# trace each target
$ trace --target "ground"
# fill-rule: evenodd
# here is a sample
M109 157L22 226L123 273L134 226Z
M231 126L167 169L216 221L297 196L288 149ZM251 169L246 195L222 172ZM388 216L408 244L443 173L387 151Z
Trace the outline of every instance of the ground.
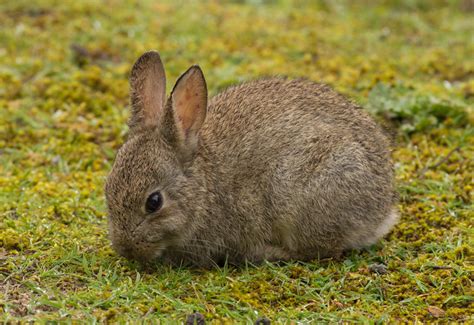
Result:
M184 1L91 1L18 0L1 2L0 8L0 320L57 320L114 321L140 319L180 320L195 310L214 322L251 322L262 316L278 322L391 321L471 321L474 313L472 284L473 222L473 182L474 24L473 1L427 1L405 0L366 1ZM160 50L171 84L190 64L199 63L205 74L212 95L231 84L258 77L278 74L326 82L366 108L393 134L397 185L400 196L401 221L385 239L367 250L350 252L338 259L319 261L205 270L158 266L150 272L112 252L107 235L107 221L103 186L117 149L127 134L128 74L135 59L148 49Z

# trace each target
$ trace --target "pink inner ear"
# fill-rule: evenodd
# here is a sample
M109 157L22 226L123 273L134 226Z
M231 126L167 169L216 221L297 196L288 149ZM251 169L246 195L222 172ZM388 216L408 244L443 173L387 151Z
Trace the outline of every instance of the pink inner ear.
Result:
M201 109L201 105L200 101L201 99L198 93L194 92L188 84L183 91L182 99L181 97L176 106L178 113L178 117L186 134L188 134L190 129L193 125L196 113L197 115Z
M176 115L181 125L180 126L186 138L192 133L197 132L201 126L206 114L207 96L207 91L205 82L200 71L192 69L180 79L173 92L173 107L176 113Z

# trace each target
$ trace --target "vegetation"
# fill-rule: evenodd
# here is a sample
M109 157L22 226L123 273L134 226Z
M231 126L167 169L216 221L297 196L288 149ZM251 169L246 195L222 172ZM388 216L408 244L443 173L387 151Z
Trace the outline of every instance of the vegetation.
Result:
M472 283L473 221L473 135L474 71L473 11L470 1L414 0L354 1L154 1L95 1L17 0L0 3L0 320L81 320L91 322L155 319L183 321L194 309L215 322L251 322L263 315L277 322L346 321L379 322L398 321L471 321L474 313ZM160 50L171 82L190 65L198 62L204 70L212 94L233 83L267 75L281 74L326 82L366 107L391 129L397 142L393 152L400 195L401 221L386 239L368 250L349 252L339 259L235 268L227 267L212 270L174 269L158 265L151 272L114 254L108 240L103 185L115 153L125 137L128 99L128 74L135 59L148 48Z

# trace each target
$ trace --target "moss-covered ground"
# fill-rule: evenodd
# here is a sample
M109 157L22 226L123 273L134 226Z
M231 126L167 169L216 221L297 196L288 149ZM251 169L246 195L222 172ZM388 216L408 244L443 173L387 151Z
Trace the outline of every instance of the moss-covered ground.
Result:
M278 322L395 321L473 321L473 199L474 7L472 1L408 0L363 1L121 1L115 0L93 1L16 0L0 2L0 320L80 320L93 322L153 319L184 321L186 315L196 310L215 322L250 322L263 315ZM280 74L328 83L372 112L391 129L396 143L393 154L400 197L401 221L386 239L367 250L350 252L336 260L216 269L212 270L174 269L158 266L151 272L114 254L107 238L103 184L117 149L127 133L128 73L134 60L147 49L159 49L166 66L170 83L191 64L199 63L204 71L212 94L233 83L267 75Z

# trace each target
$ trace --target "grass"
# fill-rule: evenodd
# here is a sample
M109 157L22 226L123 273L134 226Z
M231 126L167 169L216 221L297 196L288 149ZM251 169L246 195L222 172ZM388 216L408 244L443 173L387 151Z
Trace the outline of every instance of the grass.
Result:
M473 13L468 10L469 1L419 1L413 0L357 1L239 1L217 2L91 1L17 0L0 3L0 321L79 320L93 322L155 319L183 321L194 309L215 322L251 322L261 315L278 322L324 322L471 321L474 313L472 284L473 228L473 138L474 68ZM398 143L394 150L402 220L386 239L368 250L349 252L340 259L303 263L273 264L208 270L157 268L150 272L114 254L108 242L103 184L116 152L127 131L128 75L132 62L148 48L160 50L171 82L190 65L198 62L204 70L212 94L233 83L266 75L281 74L326 82L366 107L391 128ZM385 275L375 272L374 264L386 265Z

